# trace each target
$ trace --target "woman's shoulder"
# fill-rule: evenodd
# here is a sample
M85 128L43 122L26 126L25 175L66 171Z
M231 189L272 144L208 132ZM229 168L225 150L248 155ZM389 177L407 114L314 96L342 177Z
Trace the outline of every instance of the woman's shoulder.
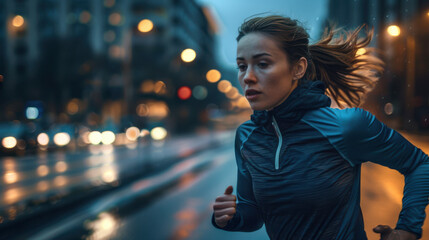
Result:
M325 107L312 111L303 116L303 121L323 131L336 132L342 135L355 135L361 133L366 129L376 120L374 116L369 112L361 108L349 108L341 109L337 108Z

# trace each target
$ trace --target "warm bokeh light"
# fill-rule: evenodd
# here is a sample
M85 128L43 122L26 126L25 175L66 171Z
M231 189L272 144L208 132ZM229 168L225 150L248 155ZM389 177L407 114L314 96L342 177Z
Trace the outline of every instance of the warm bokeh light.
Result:
M73 115L79 112L79 100L77 99L72 99L67 105L66 110L67 108L67 113L71 115Z
M56 171L62 173L60 172L65 172L68 168L68 167L67 163L63 161L60 161L55 164L55 169Z
M237 107L245 109L248 108L250 108L250 105L246 98L243 96L241 96L237 101L236 103Z
M98 131L91 131L93 132L89 133L88 138L89 142L94 145L99 145L102 140L102 136L100 132Z
M101 177L103 181L103 182L107 183L111 183L117 180L117 170L116 172L113 168L109 168L107 169L103 169L103 173Z
M203 100L207 97L208 93L207 88L206 88L203 86L198 85L193 88L192 93L195 98L199 100Z
M190 88L186 86L183 86L179 88L177 92L178 97L182 100L185 100L190 98L192 94L192 92Z
M140 21L138 25L138 30L141 32L145 33L149 32L153 29L153 25L154 26L152 21L148 19L144 19Z
M42 177L48 175L49 173L49 167L46 165L40 165L37 169L37 174Z
M110 239L114 233L116 233L117 227L118 229L118 224L114 217L111 214L103 212L98 217L98 219L92 222L86 222L85 226L91 233L91 235L86 239Z
M181 54L181 57L182 61L187 62L191 62L195 60L196 56L196 52L192 49L188 48L188 49L183 50Z
M154 88L154 92L157 94L162 95L166 93L166 84L162 81L157 81L155 84Z
M111 144L115 141L115 134L111 131L105 131L101 133L101 138L102 136L101 142L106 145Z
M226 93L226 96L230 99L235 99L239 97L240 95L237 88L233 87Z
M12 20L12 24L13 26L18 28L23 26L25 22L24 18L20 15L16 15Z
M152 138L155 140L160 140L164 139L167 135L167 130L165 128L161 127L156 127L152 129L150 133Z
M356 56L364 55L366 53L366 49L364 48L359 48L356 53Z
M388 115L392 115L394 111L394 107L392 103L386 103L384 107L384 112Z
M144 137L150 134L150 132L146 129L142 129L140 133L140 137Z
M150 80L145 80L145 81L141 83L140 90L143 93L150 93L154 91L155 87L154 81Z
M54 178L53 182L55 186L60 187L64 186L67 182L67 178L64 176L58 176Z
M0 74L0 82L3 82L4 76Z
M84 11L80 14L79 19L79 21L84 24L88 23L91 19L91 15L88 11Z
M109 7L109 8L114 6L115 4L115 0L104 0L104 5L105 7Z
M140 134L140 130L136 127L131 127L126 130L126 136L128 140L132 141L136 141Z
M214 83L220 80L221 76L221 74L218 70L214 69L209 70L206 74L206 78L208 82Z
M47 190L48 190L49 187L49 183L46 181L42 181L38 182L36 187L38 191L43 192Z
M122 47L115 45L113 45L109 47L109 55L113 58L120 58L124 56L124 49Z
M39 145L45 146L49 144L49 136L45 133L40 133L37 137L37 141Z
M4 176L4 182L7 184L9 184L17 182L18 178L18 174L16 172L8 171L10 172L6 172Z
M17 201L21 198L24 193L20 188L11 188L13 189L5 190L3 198L4 198L4 202L8 204L11 204Z
M231 83L227 80L222 80L218 83L217 87L220 92L224 93L228 92L231 88L232 87Z
M64 132L60 132L60 133L55 134L53 140L56 145L60 146L64 146L68 144L70 144L69 143L71 139L69 134Z
M390 25L387 29L388 34L392 36L396 36L395 37L400 35L400 28L396 25Z
M110 13L108 20L110 24L116 26L121 24L122 18L120 14L118 13L112 13L111 15Z
M17 141L15 137L11 136L3 138L2 143L3 147L10 149L15 147L17 145Z
M149 112L149 109L147 105L145 104L138 104L136 108L136 112L138 116L143 117L148 116Z

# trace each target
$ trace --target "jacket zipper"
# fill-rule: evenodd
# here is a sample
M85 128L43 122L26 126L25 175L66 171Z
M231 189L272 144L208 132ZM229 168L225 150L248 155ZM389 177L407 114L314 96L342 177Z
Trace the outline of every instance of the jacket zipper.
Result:
M279 168L279 162L280 152L282 144L282 136L280 130L276 121L274 117L274 116L272 117L273 121L272 124L274 128L279 141L278 144L276 153L275 158L275 169L278 170Z

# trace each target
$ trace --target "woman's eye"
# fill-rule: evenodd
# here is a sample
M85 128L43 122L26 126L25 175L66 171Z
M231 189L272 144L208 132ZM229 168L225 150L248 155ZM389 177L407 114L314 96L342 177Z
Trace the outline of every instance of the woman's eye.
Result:
M261 68L266 68L268 65L269 64L265 62L262 62L258 63L258 66Z
M240 64L242 65L238 65L237 68L238 69L241 71L247 70L246 69L246 65Z

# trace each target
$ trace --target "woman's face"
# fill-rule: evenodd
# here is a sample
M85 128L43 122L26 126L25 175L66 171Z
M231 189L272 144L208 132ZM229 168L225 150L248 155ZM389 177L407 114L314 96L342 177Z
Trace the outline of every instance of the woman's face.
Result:
M298 79L294 79L292 68L289 62L286 54L278 45L275 41L268 36L261 33L249 33L241 38L238 43L237 52L238 78L241 86L250 105L253 110L270 110L283 102L297 86Z

